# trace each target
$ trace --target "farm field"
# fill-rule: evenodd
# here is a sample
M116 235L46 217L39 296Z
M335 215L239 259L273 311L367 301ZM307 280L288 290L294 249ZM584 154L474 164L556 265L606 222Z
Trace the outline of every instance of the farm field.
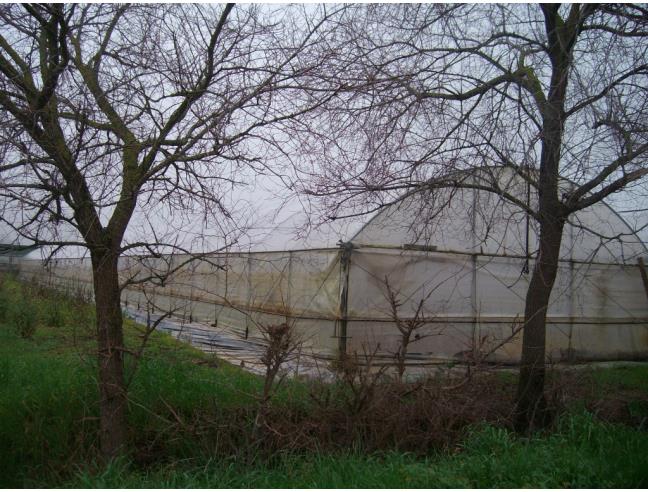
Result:
M551 429L523 438L512 433L509 421L516 379L512 373L484 373L458 384L443 371L426 381L404 384L376 381L356 367L355 378L341 377L334 384L310 380L287 380L275 390L264 411L265 428L256 427L264 379L161 333L153 333L140 354L143 327L126 320L126 377L129 384L129 447L122 458L105 465L99 462L97 428L98 406L93 307L79 295L54 293L3 275L0 282L0 487L164 488L221 487L271 488L530 487L648 487L648 364L551 372L547 393L556 417Z

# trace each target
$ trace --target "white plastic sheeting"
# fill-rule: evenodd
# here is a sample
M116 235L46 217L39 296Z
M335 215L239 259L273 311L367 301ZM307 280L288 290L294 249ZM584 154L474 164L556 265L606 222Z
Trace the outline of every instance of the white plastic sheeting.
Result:
M233 252L189 261L187 256L155 258L121 258L120 269L123 282L151 280L126 286L121 300L129 306L161 312L171 310L178 316L245 338L257 338L259 325L289 321L301 333L308 347L321 356L334 357L341 351L377 351L378 357L390 359L401 343L388 297L387 283L399 301L398 319L413 319L420 301L424 301L420 311L424 321L409 349L411 362L428 363L469 358L483 353L496 362L518 363L521 335L511 336L522 319L527 288L533 266L537 238L534 221L496 195L469 189L440 191L411 198L380 212L342 247L254 253ZM597 360L648 358L648 303L636 259L647 253L643 244L619 216L603 203L576 214L565 228L559 271L548 310L547 357L552 360ZM54 284L92 290L89 259L57 259L45 266L38 260L20 260L21 274ZM503 170L502 188L533 203L536 197Z
M348 305L346 314L341 311L341 290L344 280L340 261L341 251L336 249L223 255L190 263L168 278L163 285L135 284L123 290L123 302L131 307L159 312L174 310L177 316L243 337L258 337L258 325L290 321L302 335L308 346L320 355L332 357L345 345L347 352L378 350L379 357L388 358L398 349L399 338L388 299L387 282L399 298L398 318L412 318L420 301L424 299L422 314L426 323L417 331L419 338L409 346L411 361L428 362L463 359L474 355L475 349L487 353L510 335L522 316L529 275L522 272L525 259L477 254L418 251L371 247L358 247L351 250L348 271ZM638 266L567 261L561 263L548 313L548 356L553 360L591 360L636 359L648 356L648 307ZM91 289L90 265L88 260L54 260L46 268L37 260L21 260L21 275L47 281L54 285ZM122 267L122 279L165 272L169 265L160 260L147 260L145 267L135 258L125 258ZM521 339L517 336L493 352L489 359L514 364L519 357ZM177 255L172 262L187 260ZM346 336L341 330L346 325Z

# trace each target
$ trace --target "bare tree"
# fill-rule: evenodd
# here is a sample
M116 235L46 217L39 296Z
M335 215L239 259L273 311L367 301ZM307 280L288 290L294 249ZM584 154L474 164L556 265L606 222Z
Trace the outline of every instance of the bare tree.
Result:
M329 103L317 130L305 136L312 160L302 157L298 179L308 183L301 188L324 208L322 221L368 213L418 194L425 194L429 218L446 203L427 201L439 189L477 189L494 194L523 211L537 227L538 242L525 305L521 370L517 396L516 425L521 432L544 424L547 417L544 393L546 318L548 303L556 277L563 232L575 213L618 193L642 190L648 173L648 9L639 5L550 5L423 5L358 7L345 29L346 49L329 65L342 67L333 76L343 79L347 90ZM501 182L502 170L512 173L532 199Z
M320 66L312 48L326 37L325 22L330 14L323 8L273 10L253 6L125 5L109 4L57 5L5 5L0 8L0 106L0 191L1 221L21 237L55 252L70 245L88 249L92 262L99 362L101 452L106 459L117 455L126 443L126 394L123 370L123 341L118 260L125 252L159 256L162 252L191 251L190 233L210 231L230 232L239 215L234 203L228 200L228 190L255 173L278 173L279 169L265 165L280 153L280 143L286 139L283 124L323 102L326 98L300 97L313 70ZM187 230L173 230L178 221L189 224Z
M403 317L400 312L404 304L412 299L402 297L399 291L394 289L389 282L389 278L385 276L384 283L386 294L386 298L389 304L390 312L390 317L400 334L400 339L394 354L399 384L403 382L403 377L405 372L409 349L411 343L420 341L428 337L441 334L442 330L438 330L433 333L420 334L420 330L434 317L426 316L425 309L425 303L431 296L436 289L431 289L414 303L415 308L412 316L408 318Z

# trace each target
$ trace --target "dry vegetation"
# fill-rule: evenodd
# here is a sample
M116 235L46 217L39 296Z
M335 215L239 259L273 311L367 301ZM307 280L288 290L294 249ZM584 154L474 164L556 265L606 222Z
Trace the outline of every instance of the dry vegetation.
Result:
M105 466L93 466L100 455L98 444L98 393L95 378L92 310L82 292L69 298L32 284L22 284L4 277L0 293L0 439L6 444L0 451L0 483L4 486L164 487L225 486L243 487L418 486L550 486L575 485L646 486L642 470L647 450L648 390L645 366L598 370L550 370L547 393L555 420L551 430L528 441L516 439L511 432L516 376L512 371L489 371L482 365L469 373L445 368L423 380L408 383L372 364L371 353L351 356L337 366L335 381L286 378L283 366L299 344L289 325L267 327L268 349L263 357L267 369L265 377L255 376L157 332L151 335L137 365L134 350L126 357L129 388L129 448L124 458ZM147 328L127 323L126 347L138 347ZM25 335L18 323L25 304L31 305L33 331ZM559 470L541 479L532 475L536 461ZM493 460L489 467L511 467L499 478L489 476L484 460ZM530 468L520 471L517 462L519 453L524 454ZM585 463L585 472L564 462ZM608 451L619 455L610 463Z

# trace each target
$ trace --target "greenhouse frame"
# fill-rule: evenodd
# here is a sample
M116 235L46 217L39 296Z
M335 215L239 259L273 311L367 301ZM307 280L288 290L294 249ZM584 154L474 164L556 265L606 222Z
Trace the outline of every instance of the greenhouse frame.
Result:
M226 251L208 256L122 257L120 267L121 280L127 284L121 296L125 309L170 312L184 320L205 325L210 330L245 339L260 339L260 327L288 322L315 356L331 359L343 354L372 353L380 360L392 361L403 339L397 323L415 320L416 328L408 350L408 364L425 365L483 359L490 362L513 364L519 363L524 302L535 257L529 246L537 243L537 230L526 214L494 194L473 189L451 190L416 195L383 209L338 246L277 251ZM643 243L617 213L603 202L575 214L565 228L559 269L547 314L547 360L552 361L635 360L648 358L648 299L638 262L647 252ZM47 263L20 258L20 275L63 288L92 289L90 259L54 259ZM439 209L432 217L422 221L422 210ZM510 190L520 185L513 180L507 180Z

